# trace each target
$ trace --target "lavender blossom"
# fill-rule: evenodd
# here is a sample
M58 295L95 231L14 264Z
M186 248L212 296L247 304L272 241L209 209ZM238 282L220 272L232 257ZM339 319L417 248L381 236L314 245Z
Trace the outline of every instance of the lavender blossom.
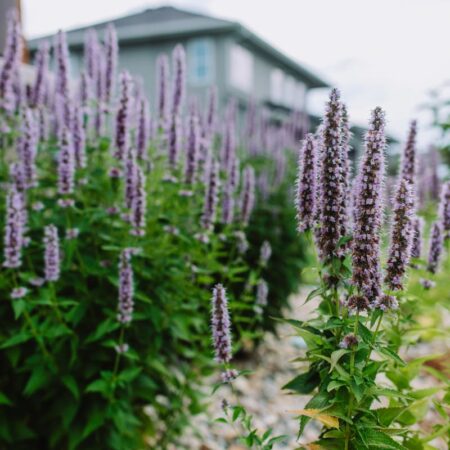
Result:
M136 160L136 152L133 148L128 151L127 158L125 166L125 206L128 210L132 207L133 201L136 194L137 178L138 166Z
M231 330L230 319L228 307L228 303L225 289L221 284L217 284L213 290L212 304L211 321L213 343L216 363L225 364L229 363L232 357Z
M26 108L23 112L22 117L21 135L19 141L19 154L24 171L25 180L25 184L27 188L33 187L37 185L36 162L35 162L37 154L37 132L35 119L30 109Z
M138 115L138 124L136 142L137 153L137 157L141 160L146 160L150 130L149 128L150 124L149 111L148 101L144 98L140 100Z
M422 218L415 216L412 221L412 241L411 254L411 258L419 259L421 257L422 249L422 235L424 224L424 222Z
M19 162L11 164L10 169L10 175L12 183L16 190L22 193L27 189L26 179L25 174L25 170L22 162Z
M38 122L38 141L45 142L48 140L49 134L49 122L48 113L46 108L42 106L41 106L37 108Z
M319 175L321 187L320 221L317 241L320 255L326 261L333 257L338 255L338 250L337 246L340 238L342 237L341 230L341 215L345 213L342 210L342 198L344 194L341 181L341 146L340 148L341 112L340 95L338 89L332 89L322 125L323 134L322 139L321 162Z
M235 156L232 161L228 175L230 181L230 185L232 186L234 191L238 188L240 179L240 159Z
M351 193L350 189L351 163L349 156L350 150L350 142L352 134L350 130L349 120L346 105L342 103L341 132L341 156L340 160L341 172L341 185L343 194L341 198L341 213L339 217L341 230L341 236L348 236L350 233L350 203Z
M243 183L241 195L241 220L244 226L248 225L252 211L253 211L255 200L255 175L253 167L245 167L243 174Z
M62 195L69 194L73 194L74 188L75 164L75 159L72 138L69 130L64 126L62 133L60 144L60 150L58 156L58 193Z
M10 295L12 299L18 299L22 298L26 296L28 292L28 289L24 287L19 287L13 289Z
M263 279L262 279L258 282L256 290L256 304L261 307L265 307L267 304L268 300L268 296L269 290L267 282Z
M127 154L129 146L129 136L131 100L132 80L128 71L123 71L120 75L121 92L120 103L116 118L116 136L115 138L116 148L114 156L122 162Z
M11 10L8 14L7 21L6 42L3 54L3 64L0 73L0 108L4 109L7 113L11 113L15 109L14 100L14 77L16 75L22 53L22 34L19 19L15 10Z
M360 171L358 175L354 207L354 213L355 219L352 248L353 256L353 284L368 297L370 302L375 301L381 294L380 245L380 234L382 222L383 203L382 198L382 188L384 177L384 154L386 143L384 131L385 122L384 113L378 106L373 112L369 129L365 138L365 152L360 167Z
M185 174L185 183L189 185L193 184L195 180L196 173L198 168L199 146L199 123L197 115L195 113L191 113L189 120L188 140L187 145L186 155Z
M236 134L234 122L230 119L226 120L221 152L221 165L223 170L228 172L236 152L235 135Z
M78 228L70 228L66 229L66 237L65 235L66 240L70 240L75 239L79 236L80 232Z
M180 114L185 94L186 61L185 60L186 58L185 51L182 45L179 44L175 46L172 54L174 71L173 86L172 108L171 113L174 117Z
M50 48L48 42L45 42L40 45L38 50L36 54L36 60L35 64L36 68L36 74L35 81L32 92L31 104L33 107L42 106L44 105L46 83L48 75L49 57L49 52Z
M270 244L266 239L261 246L260 251L259 261L260 265L265 266L266 266L272 254L272 249Z
M45 275L45 279L48 281L58 281L60 277L60 267L61 263L60 256L60 246L59 242L58 229L53 225L49 225L45 227L44 234L45 253L44 255L45 267L44 271Z
M116 77L117 64L118 56L118 47L117 34L115 28L113 24L109 24L106 29L105 40L105 47L106 65L105 70L104 103L109 104L114 93L114 84Z
M132 317L134 306L134 302L133 298L134 294L133 279L133 271L131 263L131 258L132 254L128 249L124 249L120 255L119 268L119 285L118 308L117 321L124 325L128 324L132 321Z
M156 75L157 81L158 109L159 127L165 129L167 125L168 117L169 113L168 92L169 64L168 55L162 54L158 56L156 63L157 71Z
M407 140L402 157L401 168L401 177L406 179L409 183L414 184L415 177L416 171L416 144L417 126L417 122L414 120L411 122Z
M172 114L168 131L168 152L169 166L173 171L176 167L178 160L179 151L181 138L181 128L180 119L177 115L173 115Z
M145 186L146 180L143 171L140 167L136 167L136 177L135 190L131 205L131 224L133 228L131 234L138 236L141 236L145 235L145 229L146 221L145 223L146 205L146 193Z
M64 99L63 108L63 112L64 124L66 127L70 127L71 120L70 113L71 114L69 100L70 96L69 89L69 76L70 72L69 63L69 54L65 32L59 30L55 38L54 48L56 63L55 93Z
M86 135L85 130L83 124L83 109L79 106L75 106L74 110L73 119L72 129L73 141L73 149L76 167L79 168L86 168L86 153L85 149L86 143Z
M206 123L205 125L207 137L210 138L214 132L216 123L217 109L217 88L214 86L210 88L209 94L207 112Z
M314 228L316 209L316 184L317 180L316 167L316 148L314 135L310 133L306 137L299 155L298 166L297 191L296 202L298 225L298 231L303 232Z
M428 260L428 264L427 268L430 273L436 273L438 269L440 260L442 255L443 245L443 227L441 222L437 221L433 225L431 230L430 241L429 253Z
M419 282L425 290L428 290L434 288L436 284L434 281L427 279L421 278L419 281Z
M23 195L14 188L9 190L6 201L6 212L4 242L4 261L3 266L9 268L16 268L20 267L22 263L21 258L21 252L24 245L24 219L23 215L24 207L24 200Z
M228 180L223 191L222 202L222 223L229 224L233 223L234 218L235 202L235 195L234 188L230 180Z
M385 281L391 290L403 290L402 279L405 273L410 259L413 235L412 212L413 214L414 204L411 184L404 178L399 180L394 205L390 244Z
M89 107L92 102L93 98L93 84L92 80L89 76L85 70L80 75L79 85L78 92L78 99L80 104L85 112L89 112Z
M91 28L87 32L85 36L84 55L84 59L85 69L86 73L91 80L96 81L98 76L99 66L98 68L99 48L99 44L98 37L97 33L95 29Z
M398 303L397 298L391 295L383 294L378 299L373 306L383 311L384 312L391 310L397 310L398 308Z
M442 223L444 236L444 240L450 239L450 181L447 181L442 187L440 199L439 210L439 218Z
M219 176L219 169L218 164L215 160L214 162L212 162L208 177L208 181L206 185L205 196L202 219L201 220L203 228L210 231L213 227L215 221L216 211L218 199L219 183L220 183Z

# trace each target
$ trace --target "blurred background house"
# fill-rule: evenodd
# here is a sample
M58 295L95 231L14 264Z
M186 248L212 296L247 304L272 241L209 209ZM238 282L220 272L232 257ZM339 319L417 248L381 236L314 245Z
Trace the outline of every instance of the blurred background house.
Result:
M312 89L327 87L327 83L318 76L277 50L239 23L220 19L168 6L164 6L121 17L111 21L116 26L120 48L120 65L142 78L149 99L156 99L156 82L155 75L156 59L160 53L170 53L177 43L182 43L186 49L188 73L188 94L197 97L201 103L205 101L209 88L215 84L218 91L219 109L223 108L231 97L236 99L242 112L247 109L250 99L259 105L270 109L273 119L283 119L294 110L306 112L308 92ZM102 34L108 22L104 22L68 31L67 36L71 54L72 69L76 72L83 66L83 55L84 33L89 28L94 28ZM48 40L50 35L29 41L28 45L31 52L35 51L42 40Z

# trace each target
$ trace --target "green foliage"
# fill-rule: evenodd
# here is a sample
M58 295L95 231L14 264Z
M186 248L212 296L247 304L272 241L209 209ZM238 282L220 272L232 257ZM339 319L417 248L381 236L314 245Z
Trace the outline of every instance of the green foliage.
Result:
M203 398L198 387L213 368L209 323L211 286L219 281L229 287L232 315L236 325L236 346L261 334L262 324L261 314L255 315L255 292L251 290L238 295L242 286L254 284L260 275L258 263L254 261L260 245L260 237L250 236L249 257L237 252L239 242L235 232L247 232L238 221L225 227L219 225L206 244L198 238L204 232L200 224L205 188L202 182L193 185L193 196L181 196L180 191L187 188L182 182L166 182L167 161L160 151L158 142L153 142L149 152L151 164L141 164L147 171L147 211L144 237L131 236L129 224L118 214L109 213L108 208L123 205L124 180L111 178L107 173L114 162L111 155L111 142L105 138L96 143L90 143L87 149L89 163L86 169L77 170L74 208L59 208L56 190L56 159L59 148L54 140L40 143L38 157L39 186L27 191L29 245L23 252L23 266L18 270L4 270L1 277L0 332L0 447L20 450L32 448L64 449L124 449L143 448L145 439L151 439L155 448L166 448L189 422L189 417L203 410ZM133 323L122 327L116 320L118 289L118 259L122 250L131 247L140 250L132 257L135 285ZM43 276L43 228L49 224L56 224L61 238L62 264L60 280L37 288L29 284L30 280ZM11 122L12 132L3 137L1 176L6 181L17 124ZM13 300L10 296L13 288L26 285L28 292L24 298ZM278 216L274 225L289 233L293 223ZM68 228L79 228L78 239L64 239ZM41 212L30 208L36 201L45 204ZM5 218L5 201L1 195L0 216ZM262 440L269 450L274 441L265 436ZM279 306L271 305L270 314L280 315ZM126 343L130 349L120 354L116 349Z

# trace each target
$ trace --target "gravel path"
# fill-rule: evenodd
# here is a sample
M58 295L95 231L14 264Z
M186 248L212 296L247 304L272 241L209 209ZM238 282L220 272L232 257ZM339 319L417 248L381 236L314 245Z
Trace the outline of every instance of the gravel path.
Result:
M249 376L239 378L233 383L236 393L233 393L226 387L222 387L212 398L208 408L208 413L195 417L193 426L183 437L182 441L170 450L243 450L247 449L236 441L237 432L230 425L213 421L223 415L221 404L224 398L231 404L236 404L236 394L240 402L254 418L254 425L260 430L274 429L273 435L287 435L286 440L274 446L278 450L297 449L300 443L313 442L319 432L313 420L309 423L301 439L297 442L298 422L290 410L301 409L308 400L309 396L295 396L284 393L280 388L301 371L301 363L293 363L292 360L300 355L304 349L304 344L301 338L295 337L291 326L281 323L278 328L278 338L268 333L253 359L239 365L239 370L247 369L253 371ZM304 287L303 291L292 299L293 310L289 313L291 318L306 320L315 307L314 302L303 305L305 297L311 288ZM430 344L421 344L409 349L403 356L408 359L432 353L448 352L448 346L441 344L430 348ZM436 385L437 381L429 376L422 376L415 381L418 389ZM423 427L430 429L436 421L443 422L437 416L435 412L430 410ZM445 450L440 442L434 441L435 448ZM213 385L217 378L210 381Z

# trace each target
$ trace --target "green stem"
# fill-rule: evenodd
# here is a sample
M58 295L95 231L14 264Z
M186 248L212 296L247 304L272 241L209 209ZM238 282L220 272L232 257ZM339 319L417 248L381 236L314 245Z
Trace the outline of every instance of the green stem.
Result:
M373 336L370 343L370 348L364 364L364 365L368 365L367 364L370 359L371 354L375 343L376 342L376 338L378 334L381 324L384 312L381 312L381 314L378 320L378 322Z

